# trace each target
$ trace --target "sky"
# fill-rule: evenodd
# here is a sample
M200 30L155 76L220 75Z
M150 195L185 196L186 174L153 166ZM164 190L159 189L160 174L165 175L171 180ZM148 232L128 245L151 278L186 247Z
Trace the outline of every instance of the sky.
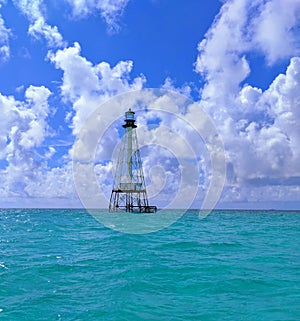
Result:
M93 174L104 197L100 206L107 207L113 179L114 163L122 132L122 114L131 106L136 113L145 176L151 203L162 207L176 199L175 206L201 207L214 180L223 183L214 192L218 208L273 209L300 209L300 0L175 0L0 0L0 207L82 207L82 190L90 193L85 169L88 146L93 144ZM221 159L225 157L225 173L215 170L214 159ZM212 127L223 147L221 157L215 141L210 140ZM190 194L194 196L187 206L185 201Z

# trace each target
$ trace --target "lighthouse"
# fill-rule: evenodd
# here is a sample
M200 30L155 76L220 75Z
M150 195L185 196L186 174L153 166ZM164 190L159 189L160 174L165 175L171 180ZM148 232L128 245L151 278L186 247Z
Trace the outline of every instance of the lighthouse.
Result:
M142 165L142 164L136 131L137 126L135 123L135 114L130 108L125 114L125 123L123 124L124 132L121 143L118 157L110 200L109 207L109 212L130 212L149 213L153 213L157 211L157 206L149 206Z

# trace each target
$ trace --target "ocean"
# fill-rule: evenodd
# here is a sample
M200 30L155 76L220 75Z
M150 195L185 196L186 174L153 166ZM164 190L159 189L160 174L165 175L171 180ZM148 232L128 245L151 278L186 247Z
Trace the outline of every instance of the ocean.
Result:
M155 232L146 234L126 234L107 228L84 210L2 209L0 213L0 321L34 321L38 320L81 321L105 320L114 321L156 320L185 321L189 320L206 321L215 320L300 321L300 212L258 211L214 211L202 221L198 219L197 211L190 210L171 226Z

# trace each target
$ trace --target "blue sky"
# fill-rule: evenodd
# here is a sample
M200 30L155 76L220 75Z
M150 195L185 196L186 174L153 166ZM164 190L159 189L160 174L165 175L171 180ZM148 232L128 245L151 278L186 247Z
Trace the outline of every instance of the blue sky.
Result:
M137 114L138 120L146 126L139 134L142 143L151 134L151 143L160 145L159 138L166 127L174 131L178 130L192 146L197 146L200 137L188 134L184 124L174 120L181 116L198 121L198 107L210 116L223 142L226 156L227 177L218 206L234 208L300 208L300 89L300 4L298 0L272 0L190 1L144 0L65 0L61 1L25 0L18 1L0 0L0 206L75 207L81 206L73 181L72 162L73 145L90 114L117 95L150 88L161 88L179 93L197 104L197 108L173 109L173 116L148 112ZM172 199L178 179L177 159L169 160L171 154L163 153L161 147L153 153L150 148L144 148L145 173L154 202L161 204ZM112 152L120 138L119 131L109 127L105 138L98 150L95 171L101 185L109 196L113 173ZM208 156L197 158L200 163L199 191L192 206L200 206L209 185L211 174ZM114 111L103 108L103 115L123 114L116 106ZM159 180L160 170L164 170L165 183ZM190 187L187 181L183 187L187 194ZM161 199L154 193L162 187ZM153 118L157 123L157 128L153 131ZM117 117L115 127L122 123ZM174 147L178 152L181 148L180 144ZM199 147L205 155L204 147Z

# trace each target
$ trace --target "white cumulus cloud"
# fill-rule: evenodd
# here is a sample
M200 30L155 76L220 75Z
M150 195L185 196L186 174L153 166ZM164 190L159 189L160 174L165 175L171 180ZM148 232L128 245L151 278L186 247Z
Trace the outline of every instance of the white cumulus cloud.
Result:
M43 86L38 87L30 85L25 92L25 101L16 100L13 96L7 96L0 94L0 110L1 114L0 123L0 160L6 160L6 165L1 167L0 172L0 196L3 204L22 207L31 206L45 206L49 207L70 206L80 206L73 183L72 164L70 160L66 160L64 164L58 167L51 166L47 163L56 152L55 147L49 146L46 150L43 146L49 130L48 119L50 113L50 108L48 100L51 93L49 89Z
M63 70L63 76L61 88L63 98L67 101L73 104L74 115L71 120L74 134L77 134L82 124L87 118L89 114L110 98L116 95L129 91L138 90L142 88L145 81L144 75L137 77L132 80L130 78L130 73L133 67L133 61L121 61L112 67L106 62L101 62L98 64L94 65L81 55L80 50L80 44L76 43L71 47L66 48L53 53L49 53L49 58L55 65L59 69Z
M232 189L227 191L224 199L239 200L263 200L262 188L270 190L270 186L285 186L285 193L289 186L292 190L300 182L300 143L300 98L299 94L300 82L300 57L292 56L299 54L299 40L297 32L300 26L299 17L300 2L295 0L284 1L278 0L262 1L234 0L225 2L214 23L198 46L199 54L195 65L196 69L204 78L205 84L202 90L200 103L210 114L214 120L224 141L228 158L228 185L232 184ZM282 58L291 58L285 74L278 75L266 91L248 84L242 84L251 71L248 54L252 52L260 53L265 56L267 63L271 64ZM249 184L253 190L252 197L249 191ZM296 196L295 192L287 194ZM285 194L281 193L281 200Z
M25 93L26 101L18 101L12 96L8 96L0 95L0 108L1 112L0 131L0 139L2 146L0 155L1 159L6 159L7 165L2 171L1 185L6 187L7 193L24 194L25 188L28 182L35 179L41 165L39 156L35 148L41 146L47 134L47 123L46 119L49 111L48 99L51 93L45 86L36 87L31 85L27 89Z
M300 39L299 30L300 8L300 2L297 0L273 0L271 1L259 1L259 14L252 21L251 27L253 35L253 43L257 43L259 47L265 54L267 59L270 64L274 63L279 59L290 57L292 55L296 55L300 54Z

